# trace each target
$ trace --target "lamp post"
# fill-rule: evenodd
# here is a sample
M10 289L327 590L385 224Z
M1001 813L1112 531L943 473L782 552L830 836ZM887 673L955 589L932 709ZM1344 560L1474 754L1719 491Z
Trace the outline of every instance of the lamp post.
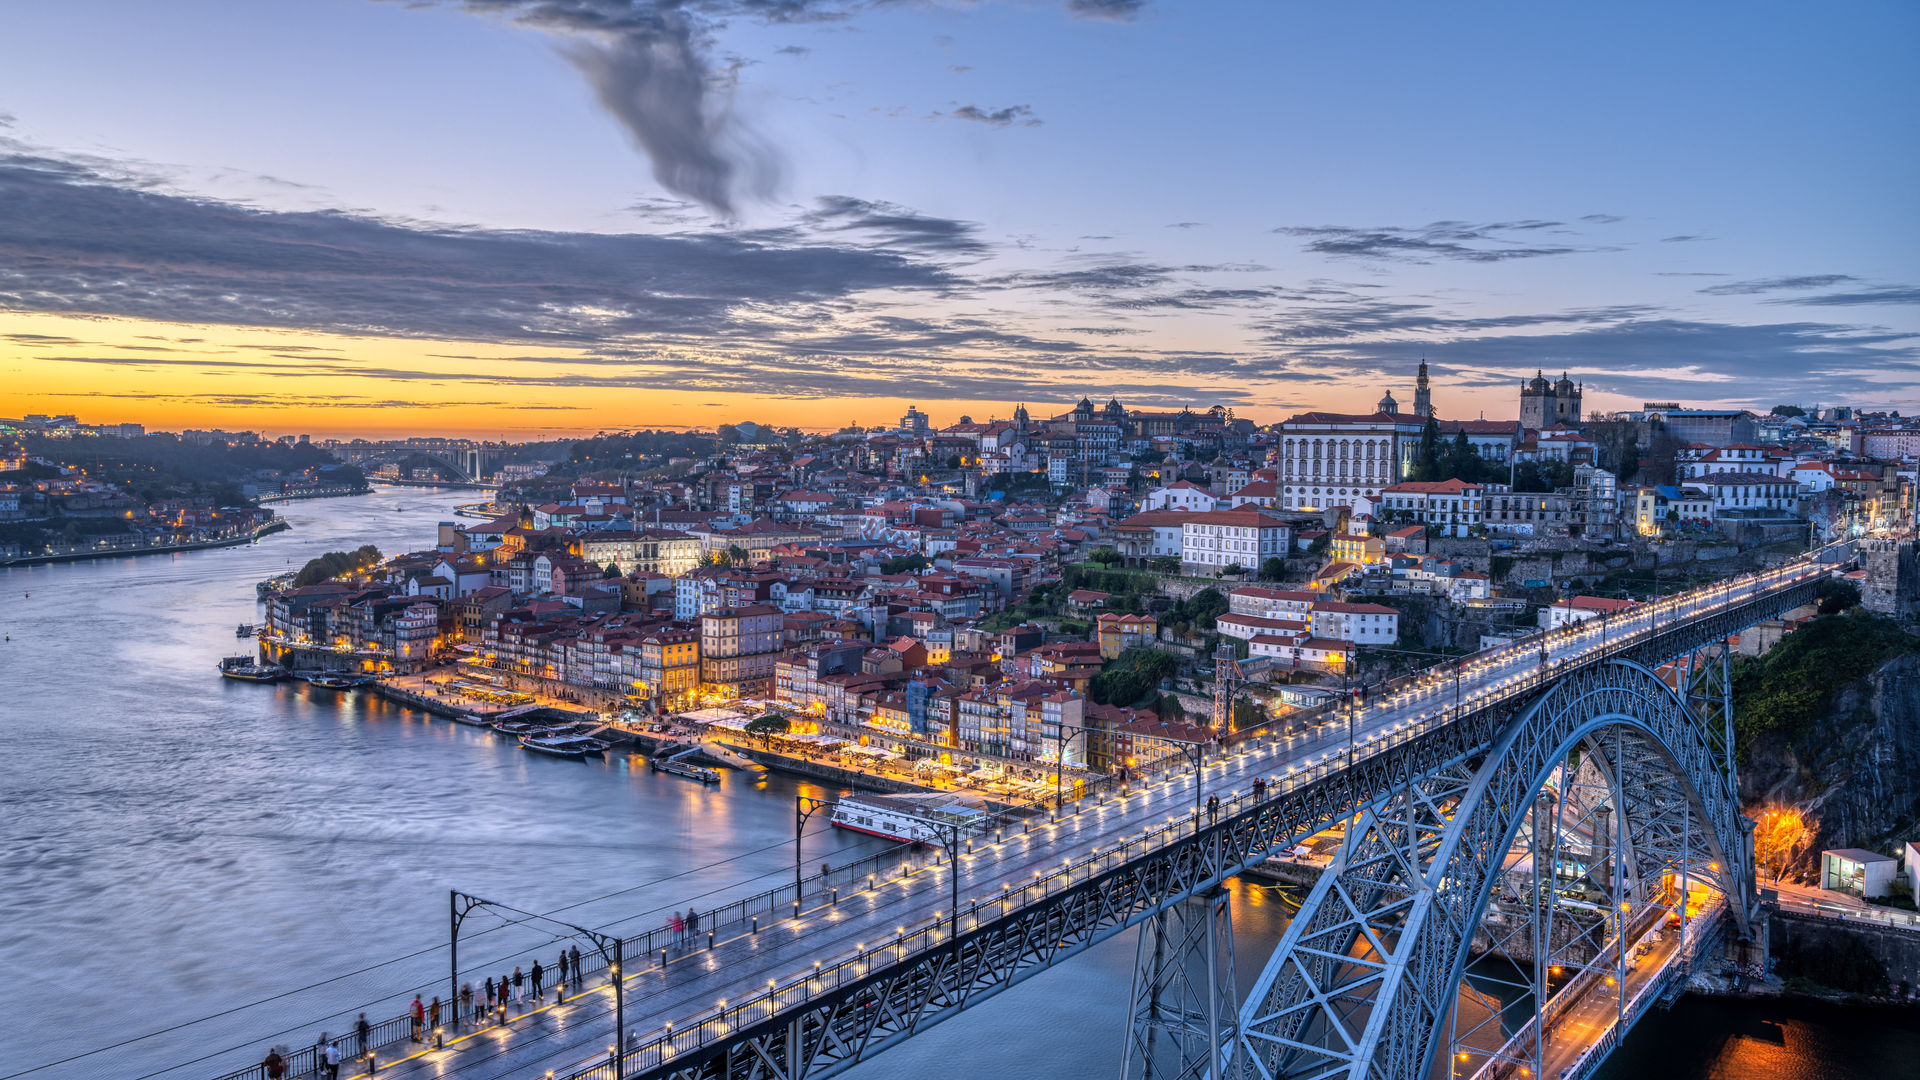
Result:
M468 894L450 890L450 907L453 933L452 952L457 958L457 937L460 925L468 914L480 907L495 908L568 929L590 941L608 963L609 980L614 990L617 1044L619 1051L611 1054L614 1080L622 1080L624 1073L625 1024L624 1005L623 942L619 937ZM457 992L458 973L457 959L453 970L454 1002L459 1000Z
M802 903L802 835L806 823L815 812L826 807L838 805L838 800L832 800L796 795L795 800L795 828L794 881L795 885L794 916L798 919Z

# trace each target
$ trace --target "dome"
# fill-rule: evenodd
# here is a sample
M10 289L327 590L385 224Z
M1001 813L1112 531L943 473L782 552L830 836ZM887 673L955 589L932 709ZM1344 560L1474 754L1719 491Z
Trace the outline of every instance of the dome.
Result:
M1539 392L1544 392L1548 390L1550 385L1548 380L1545 379L1542 373L1537 370L1534 378L1528 382L1529 389Z
M1377 406L1378 411L1388 413L1397 413L1398 409L1397 403L1389 391L1380 400Z

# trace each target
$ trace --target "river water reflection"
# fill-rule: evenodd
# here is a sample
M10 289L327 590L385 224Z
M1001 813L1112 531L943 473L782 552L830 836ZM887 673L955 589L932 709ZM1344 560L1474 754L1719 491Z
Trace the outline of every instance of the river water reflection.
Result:
M466 493L384 489L365 497L293 503L282 510L296 528L243 548L0 570L0 734L6 746L0 773L0 1076L149 1033L161 1034L32 1074L37 1078L205 1078L257 1059L267 1043L303 1041L358 1011L393 1013L392 993L444 986L449 887L539 911L588 900L565 917L631 934L748 877L763 889L791 872L792 797L810 786L733 772L715 789L632 768L622 755L583 764L535 757L499 738L355 694L340 695L299 684L257 687L216 678L216 659L241 650L233 626L258 620L253 583L323 552L372 543L388 553L426 546ZM1115 1074L1134 947L1129 934L1022 985L848 1075L1109 1080ZM1244 989L1285 927L1287 909L1272 890L1239 886L1234 919ZM880 842L821 827L808 832L808 861L882 848ZM483 942L466 959L490 958Z

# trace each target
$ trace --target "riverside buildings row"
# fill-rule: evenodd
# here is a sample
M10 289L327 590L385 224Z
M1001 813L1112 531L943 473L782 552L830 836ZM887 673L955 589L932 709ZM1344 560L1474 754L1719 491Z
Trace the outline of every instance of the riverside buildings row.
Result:
M262 644L272 658L299 665L404 670L457 662L475 686L513 680L611 705L659 712L748 698L797 716L919 745L1034 759L1121 760L1120 742L1073 742L1068 731L1161 722L1126 706L1149 704L1166 686L1118 705L1096 704L1094 681L1142 646L1173 650L1199 671L1217 633L1249 664L1285 674L1345 673L1366 650L1396 646L1403 632L1394 595L1425 595L1466 607L1516 606L1479 562L1428 545L1482 539L1510 546L1549 541L1633 543L1651 535L1761 527L1870 527L1903 521L1911 506L1911 463L1855 459L1805 430L1784 441L1677 444L1669 461L1635 460L1635 471L1670 469L1671 484L1618 484L1617 446L1579 420L1578 385L1525 383L1522 420L1452 420L1434 415L1424 365L1407 415L1389 393L1371 414L1307 412L1264 430L1219 408L1148 412L1085 400L1061 415L938 425L915 408L894 428L767 442L753 424L706 456L653 461L639 480L617 462L577 483L530 481L525 503L490 521L443 526L434 545L343 581L283 591L272 598ZM1090 557L1184 580L1182 596L1216 581L1229 610L1176 633L1163 607L1108 609L1104 592L1052 593L1050 612L1010 611ZM1469 448L1478 478L1424 478L1436 442ZM1518 490L1523 467L1565 480L1544 491ZM1277 566L1292 583L1240 584ZM1644 423L1691 422L1677 406Z

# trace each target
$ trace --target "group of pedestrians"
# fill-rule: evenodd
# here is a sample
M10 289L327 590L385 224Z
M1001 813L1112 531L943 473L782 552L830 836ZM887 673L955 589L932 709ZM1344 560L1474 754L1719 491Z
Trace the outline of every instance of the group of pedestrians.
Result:
M678 946L684 947L696 941L700 924L700 917L697 911L690 907L683 916L677 912L670 915L668 921L668 928L674 932Z
M468 1016L474 1025L484 1024L489 1016L496 1016L501 1023L507 1022L507 1009L525 1004L530 1000L536 1004L545 1004L549 973L556 975L552 988L556 1003L563 1001L570 981L577 980L582 972L580 951L577 946L560 950L554 967L549 969L536 959L527 971L516 965L510 975L488 976L482 981L480 998L476 1001L473 984L463 984L460 991L460 1014Z

